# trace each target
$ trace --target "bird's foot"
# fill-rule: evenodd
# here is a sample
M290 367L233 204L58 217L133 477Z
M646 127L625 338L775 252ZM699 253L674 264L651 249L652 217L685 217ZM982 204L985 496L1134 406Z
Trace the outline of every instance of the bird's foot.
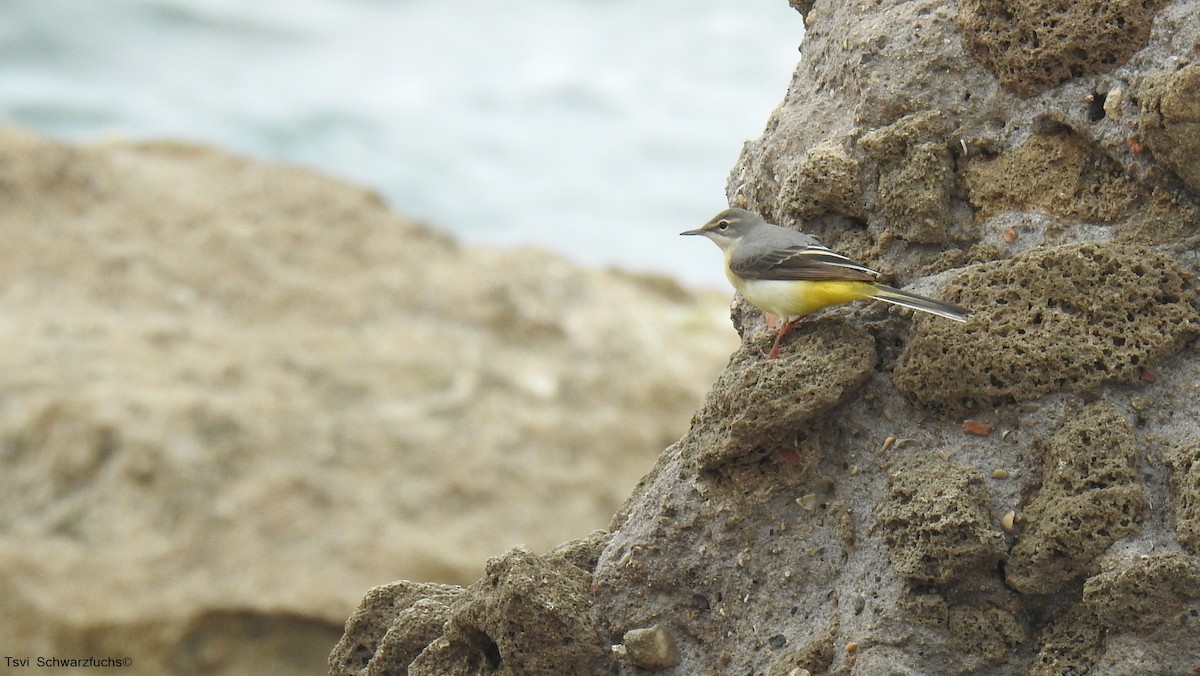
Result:
M780 327L778 331L771 350L764 358L772 360L780 357L780 348L782 340L793 328L797 324L804 318L798 317L784 322Z

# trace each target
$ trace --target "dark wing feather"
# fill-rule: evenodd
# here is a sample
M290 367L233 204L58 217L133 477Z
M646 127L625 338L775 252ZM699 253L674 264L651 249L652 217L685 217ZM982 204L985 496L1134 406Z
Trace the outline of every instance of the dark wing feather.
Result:
M820 245L796 245L769 251L759 255L735 257L729 262L733 272L746 279L825 281L856 281L873 282L878 278L878 273Z

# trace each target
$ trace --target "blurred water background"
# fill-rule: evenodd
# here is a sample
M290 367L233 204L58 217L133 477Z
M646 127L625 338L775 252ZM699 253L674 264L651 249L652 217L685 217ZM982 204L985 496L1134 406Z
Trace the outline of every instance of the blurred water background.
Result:
M419 217L467 242L540 245L587 264L667 273L690 283L723 286L717 249L676 235L699 224L725 205L725 180L745 140L758 137L771 110L781 101L796 62L803 29L801 16L781 0L253 0L0 0L0 118L69 140L176 138L208 143L251 156L307 166L377 189L398 212Z

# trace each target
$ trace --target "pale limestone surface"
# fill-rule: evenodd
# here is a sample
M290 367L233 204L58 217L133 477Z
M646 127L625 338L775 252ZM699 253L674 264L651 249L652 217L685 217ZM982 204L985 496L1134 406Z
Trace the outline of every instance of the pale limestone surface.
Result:
M319 673L347 615L368 588L398 578L463 583L480 575L485 559L518 544L540 551L603 526L660 450L686 430L689 416L736 344L724 294L692 293L665 279L583 269L544 251L468 247L394 214L372 193L307 171L261 163L182 143L64 145L7 127L0 132L0 607L0 645L7 654L74 652L130 655L135 673L260 673L266 663L290 673ZM646 223L646 227L682 229L692 224Z

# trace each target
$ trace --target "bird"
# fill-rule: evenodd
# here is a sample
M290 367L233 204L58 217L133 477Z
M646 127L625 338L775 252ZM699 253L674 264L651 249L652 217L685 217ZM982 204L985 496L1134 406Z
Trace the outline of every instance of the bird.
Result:
M955 305L888 286L879 282L880 273L826 247L812 236L768 222L758 215L745 209L734 207L722 211L698 229L684 231L679 235L701 235L711 240L724 252L725 274L735 289L753 305L764 312L775 315L782 321L767 359L778 359L781 341L794 326L809 314L825 307L858 300L874 299L929 313L959 322L967 322L968 311Z

